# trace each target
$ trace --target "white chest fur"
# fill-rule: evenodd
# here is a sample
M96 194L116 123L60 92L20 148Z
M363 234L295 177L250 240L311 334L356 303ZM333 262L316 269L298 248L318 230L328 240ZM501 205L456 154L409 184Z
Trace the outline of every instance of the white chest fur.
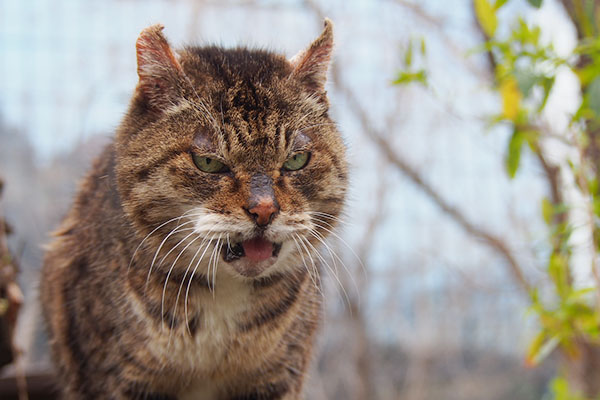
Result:
M155 340L149 347L149 351L157 360L162 360L168 368L177 371L192 378L188 388L180 395L178 399L205 399L210 400L218 396L215 384L207 382L207 378L223 363L230 343L237 333L240 315L248 311L252 303L252 287L247 282L227 276L217 276L217 283L214 291L205 290L190 297L190 304L195 303L202 312L202 317L195 335L191 336L183 323L178 331L170 333L166 332L158 336L154 335Z

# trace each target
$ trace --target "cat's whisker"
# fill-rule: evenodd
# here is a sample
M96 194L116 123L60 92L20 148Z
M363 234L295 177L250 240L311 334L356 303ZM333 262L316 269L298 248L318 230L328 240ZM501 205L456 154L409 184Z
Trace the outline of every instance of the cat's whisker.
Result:
M300 241L299 242L306 252L308 258L309 258L312 268L313 271L315 275L318 279L319 283L321 283L321 280L319 272L315 262L312 256L310 251L304 242L303 237L297 234L295 234L296 238Z
M178 229L184 226L194 222L195 221L190 221L180 224L171 231L162 241L155 252L154 256L152 261L147 275L146 284L146 290L148 285L153 267L158 256L163 246L166 242L173 234L178 233L182 231L192 230L195 228Z
M296 238L292 236L292 238L294 241L297 250L302 260L303 264L307 271L311 280L313 283L314 287L318 290L321 295L322 296L324 295L323 294L321 290L320 285L318 285L316 279L313 275L310 268L308 266L305 259L300 247Z
M181 221L180 220L189 213L193 211L196 211L196 209L192 209L187 211L183 214L177 217L172 218L162 223L151 231L149 234L144 237L144 238L136 248L132 256L127 269L128 273L137 253L142 246L149 237L161 228L170 223L177 220ZM198 216L201 214L192 214L192 216Z
M361 259L360 258L349 244L339 235L330 229L319 224L320 223L315 223L313 224L324 230L338 239L345 247L349 249L352 254L356 259L359 263L365 279L367 278L366 272L366 268Z
M190 261L179 286L175 302L175 306L172 317L170 334L170 336L172 332L177 310L177 307L185 279L199 253L204 249L203 253L198 260L198 264L200 263L209 246L210 240L207 240L207 237L203 237L203 239L194 255ZM186 324L188 332L190 332L189 325L186 318ZM187 298L184 307L186 310L186 315L187 317Z
M341 217L328 213L320 211L316 211L308 210L310 211L305 211L307 214L312 215L316 215L320 216L336 221L349 224L350 223Z
M195 232L194 228L188 228L184 231L191 230L193 231L187 235L171 248L161 259L158 263L158 267L162 266L163 263L166 258L178 247L186 240L191 236L195 234L197 234L197 232ZM184 230L180 230L179 232L183 231Z
M216 247L216 245L214 245L211 251L210 255L208 259L208 265L206 274L206 278L209 290L212 294L213 290L213 289L211 281L211 271L212 261Z
M175 301L174 303L169 332L168 345L170 344L172 336L173 336L175 320L176 320L179 301L182 291L183 286L187 275L192 265L195 258L196 258L200 251L204 250L198 262L199 263L202 259L208 248L210 243L204 237L188 266L180 283ZM186 329L191 337L191 331L189 325L189 321L187 317L187 304L184 304L184 312L186 324Z
M335 227L332 223L338 223L347 227L355 226L350 222L349 222L344 219L334 216L330 214L318 212L310 212L310 211L306 213L313 219L320 222L325 224L334 229Z
M216 274L218 266L219 260L219 256L221 253L223 242L221 242L221 238L220 237L215 248L218 248L215 254L214 262L213 267L213 298L215 297L216 285Z
M188 280L184 301L184 311L187 328L188 326L188 331L191 337L191 333L189 329L188 310L187 306L188 302L189 292L193 278L201 262L213 239L215 238L216 234L213 234L211 238L208 242L203 252L195 266Z
M161 248L169 237L175 233L176 233L189 230L193 230L196 228L192 228L178 229L180 228L187 225L191 223L195 223L197 221L193 220L190 220L183 223L178 223L178 225L170 231L168 235L164 238L154 256L153 262L154 264L155 260L159 253ZM204 214L200 213L195 213L193 214L189 214L189 216L201 216ZM181 216L176 218L178 221L182 218L188 214L188 211ZM195 209L191 211L196 211L199 209ZM164 259L164 256L162 261L161 259L161 264Z
M339 261L353 285L357 295L358 303L360 303L360 291L357 283L353 275L350 271L341 257L327 244L325 239L323 235L317 231L312 229L308 232L323 245L331 256L334 266L335 270L338 275L337 264L336 259Z
M177 311L177 307L181 292L185 279L193 264L195 259L203 248L207 249L210 241L207 236L208 234L212 233L214 229L218 224L212 224L206 232L195 232L198 236L194 241L202 237L202 241L199 245L198 248L194 254L187 267L179 287L175 302L171 323L171 332L173 327L174 322ZM202 261L200 257L199 262ZM206 247L202 247L206 244Z
M307 245L311 247L314 253L321 261L332 275L334 279L335 279L339 286L338 293L340 288L341 289L349 309L351 313L352 311L351 303L347 293L341 281L336 273L325 259L320 253L308 239L300 236L301 240L303 240Z
M164 306L165 300L166 290L170 276L177 262L183 253L197 240L202 236L198 236L191 240L180 252L171 265L165 279L165 284L164 282L161 300L161 322L164 315ZM195 233L193 233L187 236L186 235L186 239L190 236ZM177 306L177 303L175 303L175 310ZM163 328L163 324L161 323L161 328Z
M208 276L211 277L211 265L212 267L212 278L211 291L214 299L215 295L216 275L215 276L216 266L218 261L218 257L220 250L221 239L219 236L216 243L214 247L209 261Z

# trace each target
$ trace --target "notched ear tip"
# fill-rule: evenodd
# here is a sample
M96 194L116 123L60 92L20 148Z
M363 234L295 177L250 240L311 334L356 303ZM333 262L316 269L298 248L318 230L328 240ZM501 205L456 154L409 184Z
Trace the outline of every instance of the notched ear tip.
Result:
M326 17L325 17L323 22L324 26L323 33L322 31L321 37L325 38L329 40L333 41L333 24L332 20Z
M324 27L322 32L318 38L311 44L311 48L320 48L321 53L326 53L329 57L333 47L334 41L333 26L333 22L329 18L325 18L323 24Z
M146 49L152 48L161 43L167 43L166 39L162 33L164 26L161 24L155 24L143 29L137 39L136 43L136 47L138 54Z
M166 38L162 32L165 27L161 24L154 24L142 30L136 42L136 47L138 62L138 72L140 76L144 74L146 68L158 64L162 64L165 66L171 66L180 69L179 63L173 54Z
M176 80L183 74L182 68L177 58L171 49L167 40L162 32L165 27L161 24L155 24L142 30L136 42L137 65L137 69L139 80L139 89L154 108L160 109L174 102L173 99L178 96Z
M308 48L290 59L289 61L293 68L292 76L299 78L310 91L319 93L323 93L325 85L328 66L331 60L333 48L333 22L328 18L324 18L324 29L317 39L312 42Z
M162 35L162 30L164 30L164 25L160 23L158 23L145 28L141 31L141 32L139 36L141 38L145 37L149 35L155 35L157 34Z

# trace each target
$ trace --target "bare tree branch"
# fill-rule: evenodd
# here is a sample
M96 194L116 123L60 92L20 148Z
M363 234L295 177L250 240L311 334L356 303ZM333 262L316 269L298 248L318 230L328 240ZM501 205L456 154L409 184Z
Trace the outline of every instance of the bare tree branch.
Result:
M409 10L418 17L422 20L434 26L441 28L443 21L439 18L433 16L424 10L420 4L404 0L392 0L396 3Z
M453 206L445 199L430 184L426 182L420 174L394 151L381 133L376 130L368 119L367 114L357 100L354 94L336 77L338 73L332 73L336 87L346 98L349 106L359 121L364 132L393 165L398 169L418 187L447 215L469 234L481 240L496 253L505 259L518 283L525 291L529 292L530 286L522 273L523 269L505 242L501 239L479 227L472 222L457 208Z
M388 160L392 164L426 194L430 200L463 229L468 234L482 241L489 248L504 259L507 263L513 276L518 284L527 294L532 288L523 274L523 269L509 247L503 240L473 223L457 208L452 205L445 199L411 166L391 148L384 135L376 129L369 119L366 112L350 88L345 85L341 78L341 74L338 67L334 64L331 73L335 87L346 98L348 106L359 121L363 130L368 138L376 145L379 150ZM306 5L315 12L320 20L324 17L322 10L313 0L305 0Z

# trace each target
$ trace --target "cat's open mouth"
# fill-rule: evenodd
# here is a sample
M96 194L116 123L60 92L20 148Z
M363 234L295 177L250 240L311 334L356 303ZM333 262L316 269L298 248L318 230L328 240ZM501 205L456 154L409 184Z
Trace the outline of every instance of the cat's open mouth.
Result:
M261 262L267 260L272 257L277 257L281 248L281 244L277 243L271 242L260 236L258 236L251 239L240 242L232 242L228 245L224 246L223 255L224 261L229 262L245 257L248 261L255 262Z

